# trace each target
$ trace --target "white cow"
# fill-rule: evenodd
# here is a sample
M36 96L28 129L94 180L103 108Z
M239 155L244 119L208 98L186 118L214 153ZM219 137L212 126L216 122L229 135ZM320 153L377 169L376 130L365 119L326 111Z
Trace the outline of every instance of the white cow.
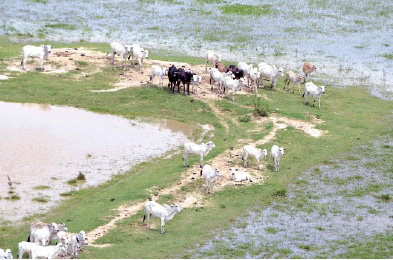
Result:
M243 155L242 159L244 162L244 167L248 168L247 167L247 160L248 156L250 156L254 157L257 161L258 165L258 169L262 168L261 167L260 162L262 159L263 158L267 156L267 149L262 149L264 150L255 147L251 145L245 145L243 148Z
M13 259L12 253L13 252L9 249L4 250L0 248L0 259Z
M218 82L220 87L220 91L222 91L225 78L226 77L235 78L234 74L233 73L229 71L230 72L224 73L220 72L217 68L212 68L210 71L210 77L211 91L213 91L213 84L216 82Z
M71 241L71 256L75 257L79 254L77 252L81 250L82 249L84 245L88 245L88 239L85 232L83 231L81 231L77 234L72 234Z
M203 175L205 179L206 187L206 193L210 193L211 190L214 183L215 179L222 176L216 168L214 171L210 165L204 165L202 170L201 171L201 175Z
M243 70L244 74L247 78L247 86L251 85L250 84L250 74L253 68L253 65L252 64L248 64L244 62L239 62L238 65L239 70Z
M325 91L325 86L318 86L311 82L307 82L305 85L305 94L304 92L303 97L306 96L306 105L308 105L308 94L311 94L313 97L314 98L313 107L315 106L315 100L318 99L319 105L319 110L320 108L320 100L323 93L324 95Z
M250 72L250 76L249 76L251 83L251 87L254 88L256 94L257 94L258 82L261 74L258 70L257 68L253 68Z
M292 81L293 89L292 93L294 93L295 83L299 86L299 93L301 93L300 86L300 84L304 84L305 82L305 77L297 74L292 71L288 71L286 74L286 77L284 81L284 89L285 89L287 85L288 87L287 91L291 90L290 89L290 84Z
M233 98L233 100L231 101L235 102L235 99L236 91L240 91L245 84L245 82L244 78L241 78L237 80L230 77L225 77L224 79L225 95L227 99L229 94L228 93L230 88L232 90Z
M156 65L152 65L151 69L151 73L150 80L152 84L155 76L158 76L159 80L159 87L160 85L162 90L163 88L163 80L167 72L167 68L165 67L160 67Z
M197 93L197 89L199 85L200 85L202 80L202 76L194 74L191 82L192 84L192 91L195 93Z
M272 155L274 160L275 171L278 172L279 170L280 159L284 154L285 149L282 147L278 147L277 145L273 145L271 149L271 152L269 156L269 164L270 166L270 162Z
M142 48L137 44L133 44L131 47L132 53L131 57L132 57L131 61L133 67L134 65L134 60L133 62L134 56L138 62L139 66L140 71L141 70L143 61L144 58L148 59L148 50L145 50Z
M231 177L230 179L236 182L248 181L252 182L251 178L248 172L240 171L238 171L235 167L231 167Z
M25 69L26 71L25 65L28 57L35 57L40 59L40 68L42 72L44 70L43 66L44 60L48 60L48 56L51 51L51 45L42 45L39 47L34 46L30 45L27 45L22 48L22 58L21 65L24 71Z
M114 58L116 54L122 57L122 61L125 66L127 60L130 55L131 49L131 45L124 45L118 42L112 42L110 45L112 54L111 59L111 64L114 65Z
M143 223L147 215L148 227L150 230L150 217L151 215L155 217L160 218L161 222L161 234L165 233L164 228L166 220L167 221L172 219L176 213L180 212L181 210L178 204L174 202L171 206L165 205L167 204L161 205L153 201L148 201L145 205L145 212L143 220Z
M63 254L67 253L64 251L66 251L64 247L60 242L58 245L54 246L40 246L38 245L30 250L30 255L32 259L43 258L52 259L55 257L59 256L59 254Z
M50 244L52 239L56 236L59 231L58 225L55 223L48 224L38 221L33 221L30 227L30 234L27 242L31 242L39 244L44 245Z
M17 257L22 260L24 252L25 253L28 253L30 258L31 258L30 251L34 248L39 246L38 244L31 242L21 241L23 242L18 243L18 253Z
M264 77L268 78L271 82L271 90L274 86L274 90L276 90L275 86L276 84L277 79L284 76L283 72L283 68L279 67L278 69L276 66L267 64L267 63L262 62L258 64L258 68L261 74L260 75L260 81L264 89L263 77Z
M206 58L205 71L207 71L207 65L210 61L214 68L217 62L221 62L222 55L213 51L210 50L206 52Z
M185 167L187 163L187 167L189 166L188 163L188 158L190 154L195 155L200 155L200 167L202 168L203 157L207 155L210 151L216 147L212 141L211 141L207 143L203 143L199 145L192 142L186 142L184 145L184 152L183 157L184 165Z

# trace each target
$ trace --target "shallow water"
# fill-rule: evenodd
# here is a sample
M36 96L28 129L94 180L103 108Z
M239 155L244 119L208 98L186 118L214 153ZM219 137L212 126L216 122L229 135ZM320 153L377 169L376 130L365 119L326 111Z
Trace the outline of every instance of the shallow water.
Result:
M336 161L331 165L320 166L317 171L313 168L306 172L298 179L297 184L290 185L287 194L287 200L283 202L275 202L269 207L251 209L248 217L237 220L235 225L227 231L219 232L214 239L207 242L191 252L194 258L227 258L236 250L245 250L245 258L289 258L297 256L304 258L341 258L352 244L369 238L377 234L384 234L393 230L393 202L380 199L381 194L391 194L393 183L391 172L393 149L390 142L390 148L382 148L382 143L377 143L370 157L347 161ZM375 169L369 165L377 165Z
M6 103L0 101L0 179L0 198L0 219L18 219L42 209L46 209L60 199L59 193L88 186L93 186L108 180L114 175L125 171L140 162L162 155L166 152L177 148L188 139L181 131L174 132L160 125L156 125L129 120L121 117L90 112L76 108L34 104ZM86 182L75 188L65 182L76 177L80 171L86 176ZM7 178L8 173L13 183L13 195L17 194L21 199L16 201L3 198L10 196ZM50 201L44 204L32 201L33 197L46 197ZM49 186L49 189L41 190L33 189L40 185Z
M45 39L59 41L73 41L110 42L114 40L126 43L138 42L147 47L164 50L170 54L202 56L209 48L222 52L224 59L258 62L263 61L280 65L286 70L290 69L300 72L303 61L309 61L317 66L318 71L311 78L323 80L328 86L342 87L352 85L367 85L371 93L379 97L392 100L393 96L393 44L391 40L393 33L393 1L388 0L330 1L311 0L291 1L280 0L275 2L254 0L238 1L211 1L189 0L180 1L140 0L83 1L71 0L64 1L47 0L37 1L17 0L13 1L0 1L1 26L0 34L31 34L38 41ZM265 14L257 15L225 13L225 7L236 3L247 4L267 10ZM63 27L47 27L54 24L67 24Z

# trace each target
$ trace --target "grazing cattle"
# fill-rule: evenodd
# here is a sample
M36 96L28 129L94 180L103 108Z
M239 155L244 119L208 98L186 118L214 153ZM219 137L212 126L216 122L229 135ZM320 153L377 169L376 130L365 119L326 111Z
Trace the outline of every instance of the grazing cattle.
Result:
M164 234L165 232L164 230L165 222L172 219L177 212L178 214L181 210L178 204L174 202L171 206L165 205L167 204L161 205L153 201L148 201L145 205L145 213L143 219L143 223L145 220L147 215L148 229L150 229L150 216L153 216L161 219L161 234Z
M262 159L262 158L267 156L267 149L262 149L264 150L255 147L251 145L245 145L243 148L243 155L242 159L244 162L244 167L248 168L247 167L247 162L248 156L250 156L254 157L257 161L258 165L257 168L260 169L261 167L260 162Z
M22 58L21 65L24 71L26 69L25 65L28 57L35 57L40 59L40 67L41 71L45 71L44 70L43 66L44 60L48 60L48 56L51 51L51 45L42 45L39 47L34 46L30 45L27 45L22 48Z
M278 172L279 170L280 159L284 154L284 150L286 150L282 147L278 147L277 145L273 145L271 149L271 152L269 156L269 164L270 166L270 161L272 156L274 161L275 171Z
M244 62L239 62L238 65L239 70L243 70L244 74L247 78L247 86L250 86L250 73L251 73L253 69L253 65L252 64L248 64Z
M288 87L287 91L291 90L290 89L290 84L292 81L293 89L292 93L294 94L294 90L295 86L294 85L295 83L298 84L299 88L299 93L301 93L300 86L300 84L304 84L305 82L305 77L302 76L297 74L292 71L288 71L286 74L286 77L284 81L284 89L285 89L287 85Z
M204 176L206 185L206 193L210 193L211 190L214 183L215 179L222 176L216 168L214 171L210 165L204 165L200 173Z
M219 62L217 62L215 66L215 68L217 68L220 72L225 73L229 71L229 70L223 63Z
M215 52L209 50L209 51L206 52L206 58L205 71L207 71L207 64L210 63L212 64L212 67L215 67L216 63L221 61L221 54L219 54Z
M183 84L184 90L183 95L185 95L186 87L187 85L187 91L188 95L190 95L190 91L189 86L192 80L194 73L190 70L185 71L183 68L179 68L178 70L180 82L184 83Z
M88 239L85 232L83 231L81 231L77 234L72 234L71 241L71 256L73 257L77 257L78 253L83 247L84 245L88 245Z
M251 178L248 172L240 171L238 171L235 167L231 167L231 175L230 179L236 182L238 182L247 181L252 182Z
M202 80L202 76L201 76L194 74L191 82L192 84L192 91L195 93L197 93L197 89L199 85L200 85Z
M145 58L148 59L148 50L145 50L142 48L137 44L133 44L131 47L131 53L132 51L131 60L132 66L134 66L134 60L133 62L134 56L138 62L140 71L142 69L142 65L143 61ZM129 58L127 59L130 59L130 55Z
M0 248L0 259L13 259L12 252L10 249L6 249L6 250Z
M30 255L32 259L43 258L52 259L55 257L59 256L59 254L65 254L66 252L65 248L64 247L60 242L58 245L54 246L40 246L38 245L30 250Z
M203 143L199 145L192 142L186 142L184 145L184 152L183 156L184 166L189 166L188 163L188 158L190 154L195 155L200 155L200 167L202 168L203 157L207 155L210 151L216 147L213 142L209 141L211 142L205 143Z
M323 93L324 95L325 91L325 86L318 86L311 82L307 82L305 85L305 92L302 97L306 96L306 105L308 105L308 94L311 94L313 97L314 98L313 107L315 107L315 100L318 99L319 103L319 110L320 108L320 100Z
M156 65L152 65L151 69L151 73L150 80L152 84L155 76L158 76L159 80L159 87L160 85L162 90L163 88L163 80L166 74L167 68L165 67L160 67Z
M232 78L234 78L234 76L232 72L222 73L216 68L214 68L210 70L210 77L211 91L213 91L213 84L216 82L218 82L220 87L220 91L222 90L224 82L225 77L228 76Z
M225 77L224 81L225 93L227 99L229 94L228 93L230 88L232 90L233 98L233 100L231 101L235 102L235 99L236 91L240 91L242 87L243 86L245 85L245 81L244 78L243 78L236 80L235 78L235 80L230 77Z
M30 242L23 241L18 243L18 253L17 257L22 260L24 252L25 253L28 253L30 258L31 258L30 252L31 250L32 249L40 245L37 244L32 242Z
M254 88L255 90L255 92L257 95L258 81L259 83L260 73L257 68L253 68L250 73L249 76L251 83L251 88Z
M51 243L51 240L55 238L55 235L57 238L57 234L59 231L58 225L55 223L47 224L40 221L35 221L31 223L30 230L30 234L27 242L31 242L44 245L44 246Z
M283 71L283 70L281 67L277 68L276 66L267 64L262 62L258 64L258 68L261 74L260 75L260 81L262 84L263 88L265 87L263 81L263 77L264 77L268 78L271 82L271 90L274 86L274 90L276 90L275 86L276 84L277 79L284 76Z
M169 68L168 73L168 77L169 81L168 86L170 89L172 94L174 94L175 87L177 84L178 88L178 92L180 92L180 75L177 68L173 65Z
M131 49L131 45L124 45L118 42L112 42L110 45L112 54L111 57L111 64L114 65L114 58L116 54L122 57L123 66L124 64L125 66L128 57L130 56Z
M312 66L307 62L305 62L303 66L303 71L305 75L306 79L309 79L310 74L316 70L318 69L313 65Z

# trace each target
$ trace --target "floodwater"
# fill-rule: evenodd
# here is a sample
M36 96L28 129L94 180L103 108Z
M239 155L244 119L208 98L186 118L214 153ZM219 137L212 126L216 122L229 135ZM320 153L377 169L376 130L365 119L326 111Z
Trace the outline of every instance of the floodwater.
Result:
M308 61L317 66L318 70L311 78L324 81L327 86L343 87L353 85L365 85L373 95L386 99L393 100L393 18L393 0L350 0L346 1L296 0L263 1L255 0L235 1L219 0L210 1L192 0L175 0L171 1L153 0L96 0L42 0L38 1L22 0L7 1L3 0L0 4L0 34L7 35L28 34L34 40L41 42L45 40L64 41L110 42L115 40L127 43L137 42L148 48L160 49L169 54L201 56L209 49L220 51L227 60L247 61L257 63L262 61L283 66L285 70L294 70L300 73L303 61ZM241 7L230 8L235 4L245 5ZM263 10L259 13L251 12Z
M393 202L391 198L386 200L380 199L383 194L391 194L393 183L392 174L393 142L377 143L372 149L364 148L372 153L364 159L354 153L349 161L331 161L331 164L312 168L301 175L297 182L289 186L286 202L275 202L269 207L250 209L248 217L238 219L235 225L227 231L219 232L215 238L196 248L190 252L194 258L225 258L232 257L259 258L291 258L295 257L306 258L342 258L352 245L371 238L375 235L393 231Z
M46 210L60 199L60 193L89 186L95 186L108 180L115 174L122 173L138 163L164 154L181 146L187 139L186 135L181 132L174 132L159 125L144 123L115 116L95 113L76 108L36 104L25 104L0 102L0 198L0 219L18 219L39 211ZM80 171L86 176L86 182L74 187L66 183L69 180L76 178ZM48 203L40 203L31 200L35 197L48 199ZM11 178L13 189L10 189L6 174ZM17 195L21 198L17 200L6 199L13 195ZM37 189L38 186L50 186L46 189Z

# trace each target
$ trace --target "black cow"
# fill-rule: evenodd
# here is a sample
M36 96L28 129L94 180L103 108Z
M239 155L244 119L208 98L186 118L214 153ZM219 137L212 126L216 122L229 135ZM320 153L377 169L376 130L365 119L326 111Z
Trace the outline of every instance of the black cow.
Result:
M178 85L178 92L180 92L180 84L179 80L180 80L178 69L173 65L169 68L168 72L168 76L169 80L168 86L170 89L172 94L174 94L175 86Z
M189 70L186 71L182 68L180 68L178 69L180 81L183 83L184 89L183 95L185 95L186 87L187 84L187 91L189 96L190 94L189 86L192 80L194 74ZM180 85L179 83L179 87L180 89Z
M233 70L232 69L232 73L235 75L235 79L239 79L244 77L244 71L240 69L236 68Z

